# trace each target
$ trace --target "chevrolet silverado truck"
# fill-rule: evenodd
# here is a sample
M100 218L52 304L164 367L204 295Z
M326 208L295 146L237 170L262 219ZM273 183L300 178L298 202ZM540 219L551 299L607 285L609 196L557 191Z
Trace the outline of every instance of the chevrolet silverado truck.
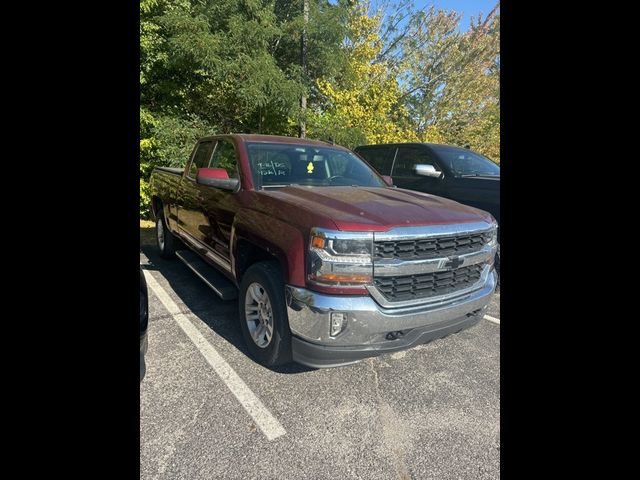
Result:
M494 261L497 245L497 223L491 214L454 201L393 186L391 177L382 177L369 164L348 149L321 141L265 135L234 134L205 137L197 142L184 169L156 168L151 175L152 212L156 221L157 242L162 258L178 257L223 300L238 300L240 328L250 354L263 365L274 366L294 361L315 368L347 365L365 358L406 349L469 328L482 318L496 286Z

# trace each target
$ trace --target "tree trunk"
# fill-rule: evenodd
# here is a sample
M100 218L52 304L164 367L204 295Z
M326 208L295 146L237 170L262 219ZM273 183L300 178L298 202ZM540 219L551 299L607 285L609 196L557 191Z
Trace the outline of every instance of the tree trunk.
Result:
M301 55L300 59L303 75L303 81L306 86L307 80L307 71L306 67L307 61L307 45L306 30L309 18L309 0L303 0L303 14L304 24L301 39ZM307 103L307 98L305 94L303 94L300 99L301 115L299 126L299 138L305 138L306 134L306 121L305 119Z

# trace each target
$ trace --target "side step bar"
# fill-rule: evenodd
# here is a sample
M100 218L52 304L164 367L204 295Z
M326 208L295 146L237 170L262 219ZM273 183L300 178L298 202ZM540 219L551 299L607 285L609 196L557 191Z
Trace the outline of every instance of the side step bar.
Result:
M175 252L177 257L188 267L223 300L232 300L238 298L238 290L230 281L208 264L201 259L197 254L189 250L179 250Z

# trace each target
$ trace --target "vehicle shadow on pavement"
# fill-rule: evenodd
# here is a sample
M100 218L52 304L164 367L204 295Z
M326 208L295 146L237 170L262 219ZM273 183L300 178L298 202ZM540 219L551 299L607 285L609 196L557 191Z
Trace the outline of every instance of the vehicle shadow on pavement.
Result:
M140 249L149 261L149 265L143 266L143 269L159 272L167 281L171 288L192 314L196 316L214 332L227 341L246 356L255 362L246 347L239 323L238 300L223 301L214 293L185 265L179 259L165 260L159 256L158 248L155 244L143 243L142 234ZM305 373L316 369L308 367L295 363L290 363L284 366L272 367L265 367L277 373L290 374Z

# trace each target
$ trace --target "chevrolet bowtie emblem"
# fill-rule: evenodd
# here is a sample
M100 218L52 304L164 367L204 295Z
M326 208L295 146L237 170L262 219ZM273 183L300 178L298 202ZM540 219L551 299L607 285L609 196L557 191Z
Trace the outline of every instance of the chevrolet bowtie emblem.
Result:
M459 258L458 256L454 257L450 257L446 263L445 261L444 267L448 269L455 269L462 265L464 262L464 260Z

